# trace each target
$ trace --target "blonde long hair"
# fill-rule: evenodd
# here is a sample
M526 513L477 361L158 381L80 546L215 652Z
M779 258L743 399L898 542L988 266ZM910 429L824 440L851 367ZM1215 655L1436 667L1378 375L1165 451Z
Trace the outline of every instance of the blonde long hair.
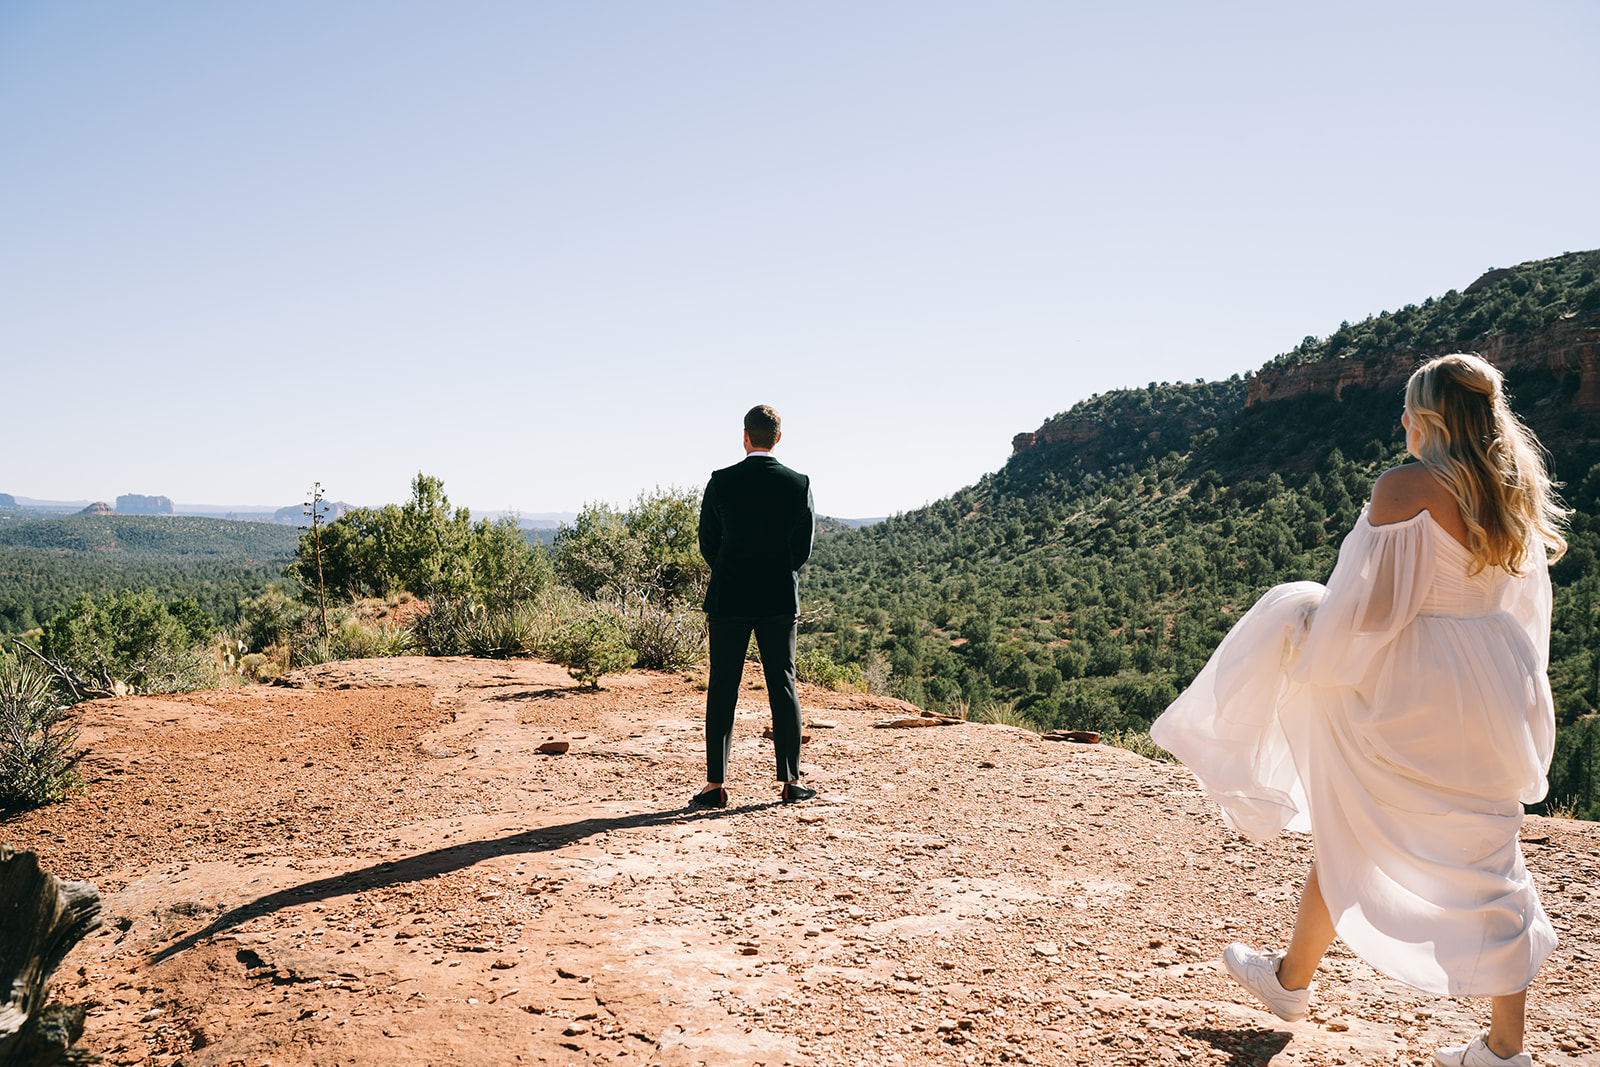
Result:
M1569 511L1558 502L1543 460L1543 449L1531 431L1511 412L1504 394L1502 373L1476 354L1453 354L1432 359L1416 370L1407 383L1405 401L1418 459L1457 500L1468 534L1468 544L1480 569L1493 564L1516 576L1523 573L1534 550L1549 552L1551 560L1561 557L1568 545L1559 528Z

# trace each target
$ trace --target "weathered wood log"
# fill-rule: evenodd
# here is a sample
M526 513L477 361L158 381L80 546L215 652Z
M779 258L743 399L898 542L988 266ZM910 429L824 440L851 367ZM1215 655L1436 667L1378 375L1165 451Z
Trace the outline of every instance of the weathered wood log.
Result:
M49 658L19 638L12 636L11 641L19 650L29 653L51 671L68 691L74 703L117 695L115 683L107 678L103 687L92 685L61 662Z
M0 1063L9 1067L50 1067L98 1062L98 1057L73 1046L84 1030L85 1008L56 1004L46 1007L50 978L69 950L87 934L101 925L99 890L89 882L65 882L40 869L34 852L17 852L0 843L0 999Z

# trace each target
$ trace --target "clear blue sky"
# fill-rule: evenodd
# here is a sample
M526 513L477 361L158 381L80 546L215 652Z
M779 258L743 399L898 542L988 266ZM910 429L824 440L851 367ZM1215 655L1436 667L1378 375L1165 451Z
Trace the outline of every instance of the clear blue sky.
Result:
M1098 390L1251 371L1309 334L1467 284L1484 269L1600 245L1600 6L1590 2L1277 3L851 2L101 2L0 0L0 390L7 427L0 491L53 500L163 493L185 503L292 504L318 479L334 497L371 505L402 499L418 469L443 478L453 503L537 512L626 500L655 485L699 486L712 468L737 460L742 411L767 401L786 419L781 458L812 475L820 511L852 518L920 507L1003 465L1011 437Z

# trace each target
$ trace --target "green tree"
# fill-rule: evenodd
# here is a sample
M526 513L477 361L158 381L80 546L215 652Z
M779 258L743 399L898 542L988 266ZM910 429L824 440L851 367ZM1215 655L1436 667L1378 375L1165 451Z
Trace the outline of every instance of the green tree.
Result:
M44 654L107 692L127 688L153 692L176 692L190 690L214 683L214 669L206 647L216 630L213 621L190 599L162 605L149 590L108 594L98 600L84 595L43 627L40 642Z
M585 505L572 526L562 525L554 541L554 570L559 579L586 597L609 596L618 599L637 588L644 578L646 566L645 545L629 529L627 514L602 503Z

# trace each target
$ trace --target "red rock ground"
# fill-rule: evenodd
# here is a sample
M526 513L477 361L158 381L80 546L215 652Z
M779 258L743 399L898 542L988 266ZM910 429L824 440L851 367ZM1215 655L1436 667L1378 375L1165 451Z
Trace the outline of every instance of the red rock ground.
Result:
M1303 837L1255 847L1226 831L1185 770L1105 746L1051 743L1015 728L966 724L923 729L875 728L907 706L881 698L803 691L810 735L803 768L823 795L810 804L776 805L763 692L742 693L728 810L700 814L681 807L702 773L702 693L690 678L652 673L608 677L601 693L576 689L561 669L541 662L407 659L331 664L294 675L298 688L262 687L94 702L79 709L89 791L65 804L0 821L0 839L37 852L49 871L96 882L105 894L105 926L73 951L55 979L59 998L93 1005L84 1043L116 1065L881 1064L1429 1064L1433 1046L1467 1037L1486 1022L1486 1003L1422 996L1378 975L1337 946L1324 964L1313 1019L1288 1025L1258 1009L1218 968L1221 946L1235 939L1282 945L1310 853ZM1531 817L1524 847L1564 941L1531 990L1530 1047L1544 1064L1600 1063L1596 874L1600 826ZM572 742L564 756L535 753L552 736Z

